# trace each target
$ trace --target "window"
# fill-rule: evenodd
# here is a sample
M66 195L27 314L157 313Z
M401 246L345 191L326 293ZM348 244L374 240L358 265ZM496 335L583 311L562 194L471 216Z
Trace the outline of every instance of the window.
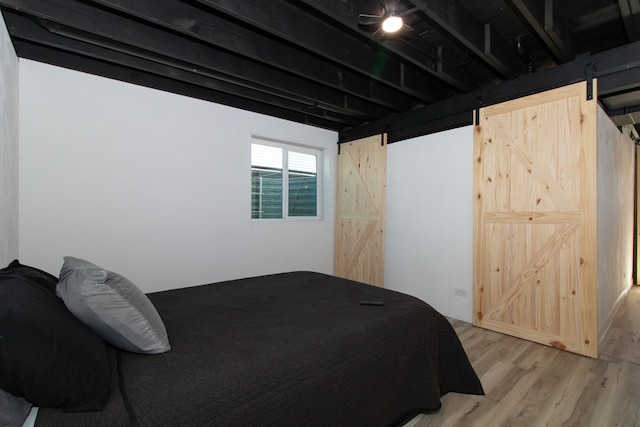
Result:
M258 138L253 138L251 145L251 215L253 219L279 219L298 218L319 219L321 210L320 201L321 191L318 177L322 156L321 150Z

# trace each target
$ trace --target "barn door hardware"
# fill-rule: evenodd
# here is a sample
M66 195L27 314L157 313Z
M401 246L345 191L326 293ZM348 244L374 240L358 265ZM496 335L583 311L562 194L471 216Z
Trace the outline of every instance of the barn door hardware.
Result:
M483 104L483 101L481 96L477 96L476 99L475 118L475 124L477 127L480 123L479 122L479 111Z
M588 100L592 100L593 98L593 80L595 71L595 67L593 63L588 63L585 70L586 76L587 88L586 99Z

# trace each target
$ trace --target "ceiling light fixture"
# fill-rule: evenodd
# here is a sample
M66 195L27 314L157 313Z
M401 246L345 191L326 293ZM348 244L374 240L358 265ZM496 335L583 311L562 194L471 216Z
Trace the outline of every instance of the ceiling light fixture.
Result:
M400 16L391 15L384 20L382 24L382 29L387 33L393 33L399 31L404 25L403 20Z

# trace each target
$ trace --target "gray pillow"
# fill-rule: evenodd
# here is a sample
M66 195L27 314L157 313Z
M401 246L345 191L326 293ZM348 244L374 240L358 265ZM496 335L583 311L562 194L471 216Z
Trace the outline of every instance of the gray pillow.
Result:
M62 299L69 310L78 318L113 346L131 352L147 354L156 354L168 351L170 347L165 327L155 308L144 293L134 284L124 277L82 259L66 256L60 272L60 279L56 288L56 294Z
M0 388L0 427L9 427L22 426L30 412L32 407L31 403L22 397L18 397Z

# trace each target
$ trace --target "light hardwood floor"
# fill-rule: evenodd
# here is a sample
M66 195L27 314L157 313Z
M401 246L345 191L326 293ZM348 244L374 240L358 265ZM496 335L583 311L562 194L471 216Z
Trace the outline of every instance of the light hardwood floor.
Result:
M510 426L640 426L640 287L633 286L615 317L611 327L600 347L599 358L593 359L475 327L466 322L451 320L475 370L482 381L486 396L474 396L452 393L443 396L441 409L438 413L418 415L407 423L404 427L460 426L487 427Z

